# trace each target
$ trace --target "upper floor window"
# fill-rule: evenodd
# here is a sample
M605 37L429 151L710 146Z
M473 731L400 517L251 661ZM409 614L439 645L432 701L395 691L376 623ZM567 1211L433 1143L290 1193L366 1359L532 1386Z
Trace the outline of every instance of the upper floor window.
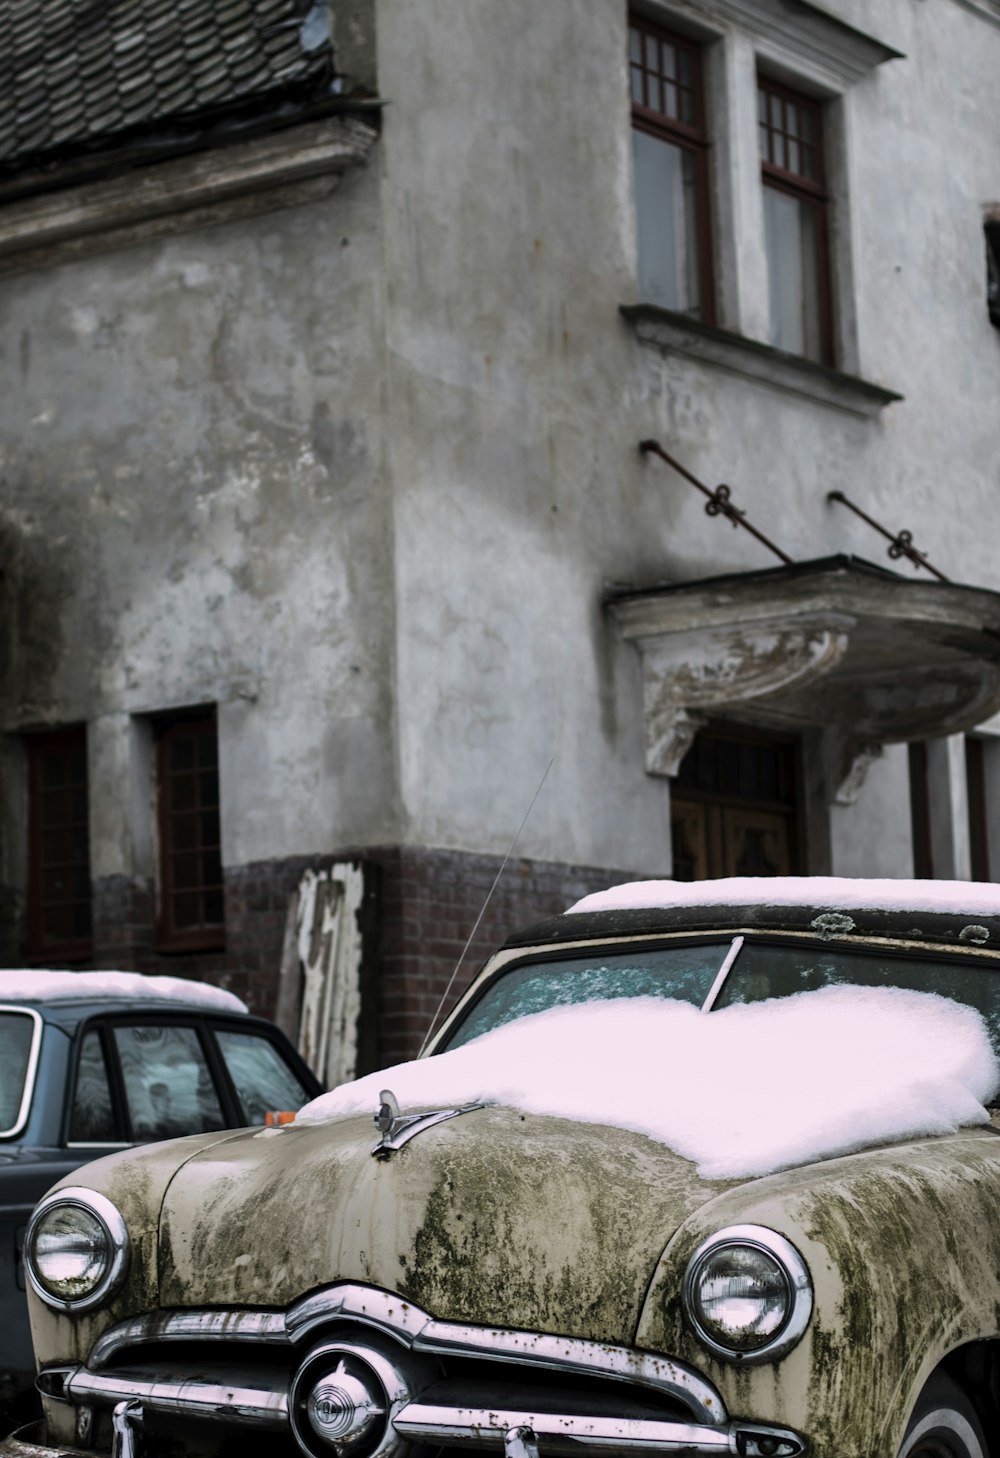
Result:
M765 236L768 272L771 343L782 349L822 363L832 364L832 326L826 220L826 198L821 108L818 102L766 77L758 77L758 134L762 166Z
M158 727L157 766L160 871L159 946L164 950L209 950L224 947L224 905L217 736L214 710L166 721Z
M91 892L89 858L87 751L85 730L82 726L28 737L26 743L28 798L28 949L31 961L59 964L89 960L92 954Z
M664 30L640 17L629 17L629 49L640 294L644 301L712 323L714 315L711 275L705 105L700 49L694 42Z

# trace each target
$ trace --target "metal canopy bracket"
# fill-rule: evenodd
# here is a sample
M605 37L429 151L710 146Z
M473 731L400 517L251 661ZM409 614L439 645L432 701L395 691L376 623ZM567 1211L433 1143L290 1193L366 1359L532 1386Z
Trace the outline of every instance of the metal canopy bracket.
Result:
M1000 709L1000 594L985 589L906 579L856 558L841 556L789 566L643 590L615 589L606 604L624 637L637 645L642 659L647 772L673 776L698 727L706 718L724 714L790 731L816 726L835 731L840 747L838 797L847 803L857 792L862 774L882 744L966 732Z

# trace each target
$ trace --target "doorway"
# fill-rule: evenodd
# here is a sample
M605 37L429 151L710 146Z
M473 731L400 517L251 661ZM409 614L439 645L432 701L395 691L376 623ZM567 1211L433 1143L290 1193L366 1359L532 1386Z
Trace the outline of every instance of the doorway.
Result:
M797 741L734 726L712 725L698 734L674 781L671 803L671 825L674 879L682 881L735 875L760 876L796 874L800 869L799 758Z

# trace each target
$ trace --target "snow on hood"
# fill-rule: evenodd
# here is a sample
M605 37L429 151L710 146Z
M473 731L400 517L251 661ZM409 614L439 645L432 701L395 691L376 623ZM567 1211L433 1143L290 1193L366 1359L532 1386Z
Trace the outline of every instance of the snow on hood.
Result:
M932 880L823 877L736 877L690 882L652 880L631 882L587 895L566 910L568 914L637 909L679 908L710 905L821 906L839 910L865 909L985 915L1000 915L1000 886L989 883Z
M109 971L81 972L39 969L0 969L0 1001L20 1001L35 1002L59 999L94 998L121 998L179 1003L219 1011L247 1013L246 1004L234 994L203 982L171 976L148 976L131 972Z
M705 1179L755 1176L888 1142L990 1122L984 1105L1000 1085L1000 1070L982 1018L976 1010L937 995L899 989L834 986L782 998L705 1013L685 1002L652 998L623 999L554 1008L514 1021L450 1052L396 1066L341 1086L306 1105L297 1115L297 1125L377 1109L381 1089L392 1089L403 1111L451 1106L475 1101L513 1106L526 1112L623 1127L649 1136L695 1162Z

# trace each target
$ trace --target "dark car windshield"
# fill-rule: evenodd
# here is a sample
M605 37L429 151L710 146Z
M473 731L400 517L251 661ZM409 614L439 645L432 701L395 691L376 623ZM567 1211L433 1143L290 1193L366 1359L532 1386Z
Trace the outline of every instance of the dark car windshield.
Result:
M487 987L442 1047L453 1048L512 1020L550 1008L597 1000L647 996L682 1000L710 1010L792 995L833 985L892 987L933 993L973 1006L985 1019L995 1051L1000 1055L1000 967L857 948L828 947L814 941L798 946L746 936L664 947L638 947L622 953L598 950L588 955L515 964Z
M522 964L512 967L489 986L446 1042L452 1049L490 1030L521 1017L555 1007L600 1000L649 996L680 1000L703 1006L729 953L733 939L728 937L701 944L637 949L622 953L596 952L589 955Z
M22 1108L25 1099L26 1081L30 1073L37 1021L29 1013L12 1010L0 1011L0 1136L16 1133L20 1124Z

